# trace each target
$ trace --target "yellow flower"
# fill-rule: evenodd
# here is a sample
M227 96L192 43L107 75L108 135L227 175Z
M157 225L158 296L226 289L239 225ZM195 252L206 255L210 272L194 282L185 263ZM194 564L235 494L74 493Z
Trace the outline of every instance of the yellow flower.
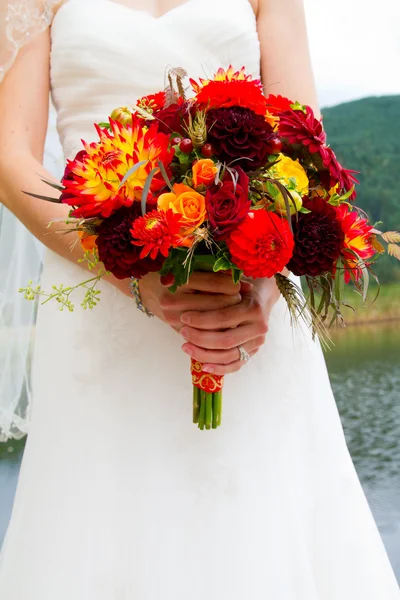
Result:
M180 233L183 239L182 245L189 247L193 244L193 232L206 220L206 214L205 197L201 194L197 192L192 188L183 184L174 184L172 192L161 194L158 199L158 209L166 211L171 208L173 212L182 215L181 220L183 224L181 228Z
M289 201L290 205L290 212L292 215L302 207L302 196L307 195L309 191L309 182L305 170L298 160L294 160L280 153L279 160L269 171L270 175L281 182L287 188L293 199ZM274 200L275 209L278 214L287 215L286 204L284 198L281 192L277 191Z

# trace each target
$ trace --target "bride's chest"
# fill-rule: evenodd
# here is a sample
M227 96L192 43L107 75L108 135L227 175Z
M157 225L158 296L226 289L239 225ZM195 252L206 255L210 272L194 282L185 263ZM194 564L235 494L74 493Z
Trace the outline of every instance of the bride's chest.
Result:
M126 66L127 62L143 69L150 68L161 62L166 68L173 60L173 66L196 62L208 69L208 61L215 57L223 63L240 62L251 69L253 65L247 65L248 60L259 62L259 46L255 17L250 0L188 0L158 18L153 17L148 12L132 9L129 5L107 0L69 0L63 4L56 14L51 28L52 46L52 72L60 68L90 71L90 66L102 69L104 76L109 69L119 70L120 65Z

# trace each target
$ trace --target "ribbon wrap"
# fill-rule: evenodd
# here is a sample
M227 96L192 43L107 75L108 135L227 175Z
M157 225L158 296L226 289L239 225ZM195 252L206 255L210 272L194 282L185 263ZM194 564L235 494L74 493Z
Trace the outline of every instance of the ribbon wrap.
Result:
M224 375L214 375L209 373L203 372L201 363L192 359L191 362L191 369L192 379L193 385L207 393L212 393L219 392L223 389Z

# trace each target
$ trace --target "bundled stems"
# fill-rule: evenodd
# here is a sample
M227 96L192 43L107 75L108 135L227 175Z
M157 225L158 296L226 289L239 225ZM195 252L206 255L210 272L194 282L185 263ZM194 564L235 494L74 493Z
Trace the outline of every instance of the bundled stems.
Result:
M199 429L203 430L206 429L215 429L221 425L222 407L222 391L212 393L206 392L193 385L193 422L198 425Z

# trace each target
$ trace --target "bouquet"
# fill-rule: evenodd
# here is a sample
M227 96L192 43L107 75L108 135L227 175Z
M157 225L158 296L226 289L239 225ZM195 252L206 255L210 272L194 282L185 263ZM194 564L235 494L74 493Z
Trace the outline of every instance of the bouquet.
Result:
M171 292L187 282L194 270L230 271L233 279L274 277L294 321L301 319L323 339L326 319L343 321L341 309L345 303L344 286L350 282L365 300L374 259L386 250L381 242L386 242L389 253L400 259L400 235L395 232L382 233L355 205L355 172L343 168L327 143L321 120L316 119L311 108L281 96L264 96L260 81L247 74L244 67L236 72L230 67L218 71L211 80L190 81L192 95L188 99L184 85L186 74L182 69L173 69L168 76L169 84L165 90L140 98L135 106L115 108L107 122L95 124L99 140L91 143L83 142L83 148L67 165L60 185L46 182L61 193L59 198L45 198L71 206L67 223L71 231L78 232L89 268L101 267L95 276L73 287L55 286L50 294L31 284L22 291L28 299L45 295L44 303L53 298L70 311L74 308L69 296L78 287L85 287L84 308L93 308L100 299L96 284L106 272L118 278L140 278L150 272L158 272L171 282ZM193 421L202 429L217 428L221 421L223 377L204 372L200 363L192 359L193 401ZM300 290L283 272L285 268L299 276L304 276L308 294L306 299Z

